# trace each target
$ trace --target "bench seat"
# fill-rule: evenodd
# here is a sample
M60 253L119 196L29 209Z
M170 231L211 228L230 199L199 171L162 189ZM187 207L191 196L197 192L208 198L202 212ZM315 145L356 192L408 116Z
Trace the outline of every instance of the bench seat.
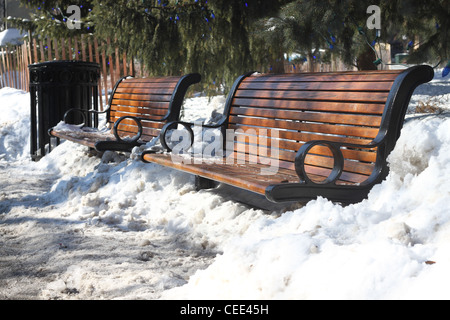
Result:
M243 75L237 79L227 99L223 120L215 126L204 126L204 129L220 129L224 156L221 161L198 161L185 155L182 161L174 161L174 155L166 140L170 131L176 129L191 131L194 125L177 121L165 125L161 133L161 141L167 152L163 154L145 150L141 157L143 161L155 163L193 174L200 178L227 184L261 194L272 202L295 201L309 201L320 196L339 203L356 203L365 199L373 186L383 181L389 172L387 158L393 149L400 133L411 96L417 86L431 80L435 74L430 66L417 66L404 70L290 74L279 75L254 73Z
M199 74L189 74L182 76L140 78L124 77L117 82L109 101L107 109L102 112L91 110L70 109L66 114L64 121L73 113L82 115L85 123L90 122L89 118L96 117L101 113L106 113L107 121L107 130L99 130L94 127L82 127L74 125L59 125L49 130L50 136L84 145L99 151L109 150L130 152L134 147L147 143L159 135L161 128L168 122L178 120L187 89L192 85L199 82L201 78Z

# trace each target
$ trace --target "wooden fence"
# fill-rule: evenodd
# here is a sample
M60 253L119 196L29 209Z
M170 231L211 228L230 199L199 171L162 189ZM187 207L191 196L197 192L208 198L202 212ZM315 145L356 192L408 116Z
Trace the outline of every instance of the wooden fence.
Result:
M105 41L101 41L94 37L90 36L83 36L64 39L32 39L28 41L24 41L23 45L0 47L1 62L0 60L0 88L6 87L10 87L26 91L29 91L29 78L28 65L41 62L50 61L55 61L74 60L79 61L94 62L99 64L101 76L99 80L99 102L102 107L107 103L109 93L112 89L117 81L123 76L136 74L136 68L132 57L128 56L126 52L121 52L117 46L110 40Z

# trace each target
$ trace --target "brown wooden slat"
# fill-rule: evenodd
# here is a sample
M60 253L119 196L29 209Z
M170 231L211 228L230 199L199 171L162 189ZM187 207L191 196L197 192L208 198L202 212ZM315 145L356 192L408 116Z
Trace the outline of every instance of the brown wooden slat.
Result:
M261 154L265 156L263 159L278 159L283 161L294 162L297 152L288 152L284 150L278 150L278 154L275 156L272 154L271 149L259 146L245 146L241 144L235 148L235 153L242 157L244 154L256 158ZM308 154L305 161L308 165L322 167L332 168L334 164L334 161L330 152L327 148L314 148L314 151ZM345 158L344 163L345 164L344 169L346 171L367 175L371 174L373 170L373 164L355 161L356 160L348 157L352 156L351 152L343 152ZM356 158L360 158L362 156L356 153L355 152Z
M73 132L61 132L53 130L52 135L61 139L70 141L78 143L91 148L95 148L95 140L91 139L86 139L85 136L81 135L74 135Z
M355 144L365 145L371 142L373 138L372 139L368 138L369 139L358 138L343 136L337 136L322 134L320 132L314 133L308 133L296 131L290 131L279 129L268 128L268 130L264 128L259 129L254 127L237 124L230 124L229 128L233 130L243 130L241 131L255 130L259 134L263 134L260 130L265 130L269 132L270 137L276 137L280 139L294 140L295 141L304 142L316 140L324 140L336 142L350 143Z
M161 95L141 94L123 94L119 93L114 95L115 99L135 100L141 101L142 100L154 101L158 102L162 101L163 102L167 102L171 100L171 95Z
M114 98L112 101L111 107L116 106L121 106L140 107L149 108L162 109L166 110L170 107L170 102L168 101L159 101L137 100L126 100L118 99Z
M383 114L385 103L374 104L372 103L368 104L356 103L334 102L307 101L285 100L275 100L252 98L234 98L232 104L235 106L243 106L263 108L272 108L281 109L298 110L325 111L347 113Z
M121 130L133 132L134 129L130 129L133 128L137 128L136 124L133 120L125 119L120 123L119 128L119 130ZM160 129L163 127L164 123L159 122L147 121L141 121L142 127L152 128L156 128ZM116 118L117 122L118 118Z
M275 128L281 128L293 130L312 132L319 132L327 134L333 134L357 137L370 138L374 138L378 133L378 129L343 125L337 125L319 124L299 122L279 120L250 118L242 117L230 116L229 119L231 123L262 127Z
M224 163L237 166L241 166L240 167L242 171L249 170L246 168L253 166L260 172L261 168L260 164L253 164L248 154L244 154L243 157L239 157L235 152L230 155L224 162ZM294 163L280 160L275 164L279 165L278 172L283 175L292 175L288 182L298 182L299 179L295 171ZM368 175L364 174L353 173L347 171L342 174L339 184L349 184L361 183L368 179ZM309 176L315 176L317 181L323 181L330 173L330 169L322 168L315 166L305 165L305 169ZM261 156L258 158L263 159L259 162L266 165L270 164L271 159L267 159ZM239 161L243 159L243 163ZM278 179L276 176L274 179Z
M388 92L391 89L393 82L389 81L385 82L357 82L355 81L341 82L276 82L272 81L262 82L257 81L253 82L248 81L243 83L239 87L239 89L252 90L285 90L308 91L361 91L365 92L380 91L384 91Z
M138 82L124 81L119 84L119 88L169 88L173 90L176 86L178 82L166 82L168 83L162 82Z
M170 88L130 88L118 87L115 92L117 93L128 94L133 94L162 95L172 95L174 89Z
M345 161L344 166L344 171L354 173L365 175L369 176L372 172L374 167L373 164L370 164L352 161ZM312 167L333 168L334 164L334 159L329 157L314 155L308 155L305 160L305 164L309 165Z
M124 82L147 83L174 83L172 82L178 83L178 82L180 79L180 77L174 76L172 77L166 77L138 78L133 78L125 79Z
M341 178L342 181L354 183L360 183L366 180L373 170L373 164L358 163L353 161L345 161L344 167L344 171ZM310 156L309 159L309 163L305 165L306 172L319 176L323 180L329 176L332 165L332 159L328 158L327 162L325 162L328 168L318 166L321 162L324 166L324 157ZM240 153L239 151L235 151L232 155L233 159L236 159L230 164L239 163L240 160L244 160L248 163L253 163L254 155L249 155L249 153ZM282 153L278 163L281 169L279 170L287 170L296 175L295 170L294 163L290 161L287 162L282 159L286 157ZM260 162L265 163L269 163L269 161L274 159L259 156ZM322 161L315 163L312 159Z
M309 82L313 81L322 82L329 81L333 82L346 81L356 81L360 82L367 81L371 82L378 81L394 81L402 71L398 71L392 70L393 71L381 72L380 71L374 72L352 72L334 73L310 74L297 74L293 75L289 74L283 75L257 75L249 77L243 80L242 83L255 81L264 82L270 81L285 82L290 82L294 81L301 82Z
M145 141L149 141L153 138L159 136L160 130L156 129L147 128L143 128L142 140L143 138Z
M345 184L358 184L363 182L367 180L368 177L365 175L347 172L343 172L342 176L341 174L340 180L336 183ZM320 182L324 180L324 178L328 177L330 172L328 169L321 168L319 167L305 166L305 170L310 178L310 180L312 175L315 175L318 182Z
M160 120L164 117L158 115L154 115L141 113L133 113L121 112L111 111L111 116L115 118L118 118L126 116L130 116L137 117L150 120Z
M138 116L143 115L159 116L160 119L166 115L167 115L167 109L145 108L134 107L128 106L121 106L113 105L110 112L114 112L130 114L134 114Z
M267 118L306 121L327 123L344 124L379 127L381 123L381 117L358 115L331 114L329 113L318 113L291 111L272 110L252 108L239 108L233 107L230 112L232 115L236 115Z
M272 99L284 99L307 100L330 101L337 101L342 102L342 101L378 103L385 103L389 93L379 92L373 92L369 94L358 92L345 92L323 91L318 92L304 91L281 91L259 90L239 90L236 91L235 97L244 98L252 98L254 97Z
M270 151L265 150L267 146L268 149L277 147L277 149L288 150L292 151L296 153L300 150L304 143L297 142L284 140L277 140L273 142L269 139L257 139L256 142L263 152L269 152L265 154L270 154ZM367 162L376 162L376 153L365 150L341 149L342 152L345 159L349 159ZM331 156L331 153L328 147L318 145L309 152L315 154L327 155ZM237 144L247 144L250 142L247 140L243 141L241 137L234 142Z

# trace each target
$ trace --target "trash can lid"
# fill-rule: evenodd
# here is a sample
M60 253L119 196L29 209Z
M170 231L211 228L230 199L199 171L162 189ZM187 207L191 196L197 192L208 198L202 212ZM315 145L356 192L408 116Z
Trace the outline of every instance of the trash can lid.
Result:
M31 64L28 66L29 68L50 67L77 67L75 66L82 67L94 67L99 68L99 64L97 63L84 61L72 60L60 60L56 61L49 61L38 63Z

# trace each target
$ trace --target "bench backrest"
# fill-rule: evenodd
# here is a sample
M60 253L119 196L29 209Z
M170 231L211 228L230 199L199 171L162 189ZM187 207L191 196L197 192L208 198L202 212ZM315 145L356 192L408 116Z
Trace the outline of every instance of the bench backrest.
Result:
M165 77L137 78L125 77L118 81L115 87L109 103L110 107L108 118L108 122L113 124L119 119L124 116L134 116L142 119L142 127L143 127L141 139L144 141L149 141L158 135L165 122L178 120L186 91L191 85L199 82L201 78L199 74L190 74L178 77L174 76ZM135 135L138 129L135 121L128 119L122 122L118 129L119 136Z
M304 143L314 140L323 140L367 145L389 130L389 140L397 139L411 95L418 84L429 81L429 70L418 67L414 70L361 72L319 73L285 74L281 75L256 74L244 76L237 80L227 101L226 112L228 114L226 128L236 130L236 135L244 133L240 138L235 139L234 146L235 158L244 155L248 158L255 155L267 162L266 156L278 159L280 168L294 169L294 162L298 151ZM363 183L373 174L377 157L387 157L396 142L388 141L381 147L369 149L346 148L342 150L344 158L344 171L338 183ZM310 151L306 159L308 175L311 174L310 179L319 182L329 175L334 162L330 149L325 146L317 146ZM391 121L397 122L394 126Z

